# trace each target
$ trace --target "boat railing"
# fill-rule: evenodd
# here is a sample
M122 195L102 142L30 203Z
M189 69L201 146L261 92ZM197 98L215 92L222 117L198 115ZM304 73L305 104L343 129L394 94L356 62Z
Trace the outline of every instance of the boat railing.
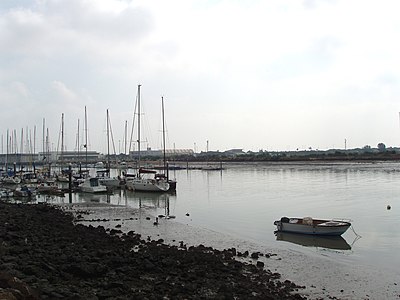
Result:
M332 218L331 221L341 222L352 223L353 221L353 220L345 218Z

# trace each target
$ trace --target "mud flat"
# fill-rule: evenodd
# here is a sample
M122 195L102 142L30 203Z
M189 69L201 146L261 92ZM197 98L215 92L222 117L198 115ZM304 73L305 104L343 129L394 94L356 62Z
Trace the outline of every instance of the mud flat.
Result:
M399 299L400 274L359 266L349 265L318 255L307 255L280 247L272 248L241 240L212 231L194 227L161 216L156 219L143 210L98 203L64 205L55 207L43 204L32 205L0 203L0 299L305 299Z
M148 214L145 209L140 210L117 206L112 206L96 203L66 206L63 208L73 211L78 217L79 223L94 226L100 225L110 229L117 229L123 232L134 231L141 234L142 238L155 240L162 239L165 244L178 247L183 246L187 248L192 245L204 245L220 251L235 248L236 252L235 259L248 264L257 265L257 262L273 273L279 273L282 281L287 280L303 287L297 291L309 299L400 299L400 271L398 272L338 261L331 257L315 253L295 251L287 248L284 243L279 246L272 247L238 239L227 235L205 229L190 226L190 214L187 218L187 223L180 223L170 219L159 217L155 226L155 216Z

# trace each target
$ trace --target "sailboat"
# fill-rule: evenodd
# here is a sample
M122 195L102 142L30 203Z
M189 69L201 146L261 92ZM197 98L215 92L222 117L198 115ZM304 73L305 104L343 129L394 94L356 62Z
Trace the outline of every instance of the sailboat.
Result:
M67 173L63 170L64 164L64 113L62 113L61 130L61 150L60 161L61 159L60 166L60 172L56 176L57 181L62 182L69 182L69 177Z
M80 179L80 182L78 186L78 189L83 192L90 193L102 193L107 192L107 187L103 185L101 185L98 178L96 177L91 177L89 176L83 179ZM87 131L87 122L86 105L85 107L85 132L86 130L85 139L85 145L84 145L86 152L86 171L87 169L87 148L88 144Z
M157 172L153 170L144 169L140 167L140 125L140 91L141 85L138 85L137 108L138 106L138 141L137 139L138 145L138 172L134 178L126 181L126 185L128 189L132 189L136 191L155 192L165 192L169 190L170 186L166 179L167 178L162 178L155 176Z
M165 126L164 101L163 97L161 97L162 103L162 122L163 142L163 167L164 173L162 174L158 174L157 173L156 178L164 179L168 181L169 187L168 191L176 191L176 184L177 184L176 180L169 179L169 174L168 165L166 161L166 151L165 132Z
M110 176L110 158L109 143L110 129L109 112L107 108L107 165L105 170L100 170L96 171L96 176L99 180L100 184L105 186L108 187L116 188L117 187L121 187L120 179L113 177L112 179Z

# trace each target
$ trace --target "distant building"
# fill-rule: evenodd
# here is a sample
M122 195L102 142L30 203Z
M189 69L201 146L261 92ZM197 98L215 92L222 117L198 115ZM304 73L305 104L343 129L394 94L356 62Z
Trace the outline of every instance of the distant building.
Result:
M11 154L0 154L0 162L2 165L6 165L10 166L14 164L14 163L18 165L22 164L24 165L31 164L39 160L39 157L36 153L35 155L31 154L21 153L23 154L18 153L15 153Z
M63 153L59 152L49 152L47 153L39 152L39 160L42 161L58 162L63 161L67 163L68 162L85 162L87 157L87 162L97 162L101 157L100 153L95 151L64 151Z
M194 151L191 149L167 149L166 148L165 153L167 157L182 156L190 156L194 155ZM150 148L145 149L147 150L142 150L140 151L140 155L143 157L162 157L164 154L163 150L153 150ZM139 152L137 151L131 151L130 153L130 157L135 158L139 156Z
M230 156L235 156L247 154L242 150L244 149L232 149L224 151L224 154Z

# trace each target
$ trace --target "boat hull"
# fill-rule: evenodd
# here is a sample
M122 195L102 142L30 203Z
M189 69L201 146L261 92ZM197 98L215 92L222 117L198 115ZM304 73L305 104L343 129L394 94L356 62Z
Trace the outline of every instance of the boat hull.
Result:
M2 182L5 184L19 184L21 183L21 179L18 177L6 177L2 179Z
M100 178L99 181L100 184L107 187L121 187L121 181L115 178Z
M88 178L78 185L78 187L81 192L90 193L103 193L107 192L107 187L99 184L99 182L98 178Z
M168 191L176 191L176 186L177 182L174 180L168 180L169 187Z
M126 182L126 186L130 189L137 191L152 192L164 192L168 191L170 186L167 182L161 181L150 180L138 179L140 180L134 179L136 180L130 180Z
M333 236L339 236L346 232L351 225L351 223L342 221L320 220L314 220L309 224L304 224L303 219L291 219L287 222L282 221L283 217L280 221L275 221L274 223L277 227L277 232L284 232L305 234L310 235ZM292 223L292 220L297 221Z
M82 192L89 193L105 193L107 192L107 188L104 186L91 187L87 187L83 186L85 187L80 187L80 191Z

